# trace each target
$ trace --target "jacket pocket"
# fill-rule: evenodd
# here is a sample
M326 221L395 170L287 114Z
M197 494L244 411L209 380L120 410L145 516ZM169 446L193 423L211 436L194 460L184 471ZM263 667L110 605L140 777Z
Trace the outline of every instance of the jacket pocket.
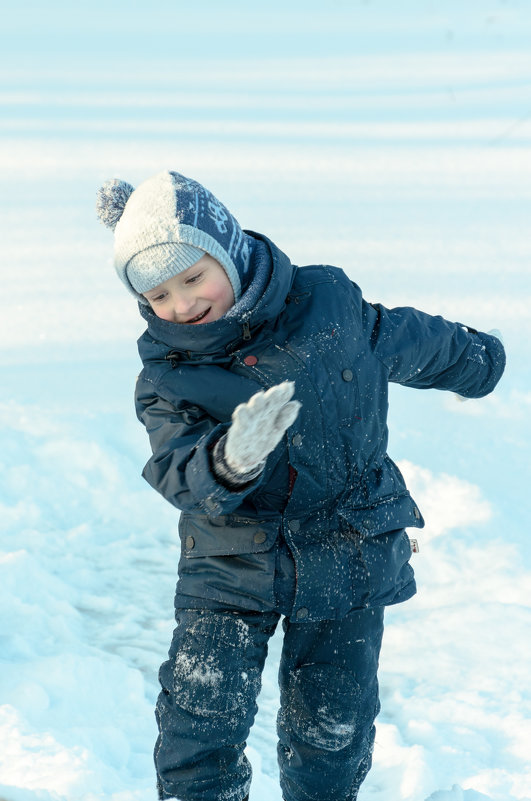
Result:
M410 597L415 593L414 572L409 562L411 555L410 541L405 528L391 529L381 532L371 529L370 533L365 533L343 519L341 529L346 540L350 542L352 547L349 556L349 562L352 596L357 607L370 607L394 604Z
M338 511L340 516L354 529L364 536L373 536L408 527L420 528L424 526L424 521L418 508L409 494L406 490L404 493L384 498L374 505L365 507L351 507L347 505L340 507Z
M270 550L278 537L280 527L278 522L274 520L256 520L234 515L215 517L204 515L182 513L179 522L179 533L181 541L182 556L189 559L207 556L227 556L243 554L262 553Z

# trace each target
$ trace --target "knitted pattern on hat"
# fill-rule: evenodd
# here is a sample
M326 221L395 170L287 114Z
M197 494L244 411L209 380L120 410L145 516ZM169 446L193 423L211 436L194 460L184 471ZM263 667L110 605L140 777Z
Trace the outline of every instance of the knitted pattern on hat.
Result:
M196 263L207 252L220 263L230 279L236 302L250 281L249 267L253 239L244 233L236 220L219 200L199 183L176 172L164 171L147 180L134 189L124 181L110 180L99 190L97 204L98 217L115 231L114 265L118 275L127 288L143 303L148 303L143 294Z

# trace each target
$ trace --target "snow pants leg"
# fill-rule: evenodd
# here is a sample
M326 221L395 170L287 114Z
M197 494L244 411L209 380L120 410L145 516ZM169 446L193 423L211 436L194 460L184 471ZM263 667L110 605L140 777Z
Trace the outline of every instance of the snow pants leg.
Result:
M383 608L351 612L344 620L308 623L283 620L285 635L280 669L281 706L278 717L278 755L284 801L355 801L359 788L371 766L375 730L374 721L379 711L377 671L383 628Z
M177 798L181 801L243 801L250 789L251 769L243 750L257 711L256 703L269 641L281 616L276 612L239 612L214 609L179 609L168 660L162 664L159 676L162 688L156 710L159 733L155 754L160 799ZM284 641L279 672L281 703L278 720L280 778L285 801L354 801L371 764L375 718L379 710L377 670L383 627L383 609L353 611L344 620L307 623L284 619Z
M257 710L256 700L261 684L261 676L267 652L267 644L276 627L280 615L275 612L256 613L211 609L198 610L182 609L175 614L177 623L167 661L161 666L159 677L162 689L157 702L156 712L159 734L155 750L155 761L160 799L177 798L181 801L242 801L248 794L251 776L251 768L244 754L245 743Z

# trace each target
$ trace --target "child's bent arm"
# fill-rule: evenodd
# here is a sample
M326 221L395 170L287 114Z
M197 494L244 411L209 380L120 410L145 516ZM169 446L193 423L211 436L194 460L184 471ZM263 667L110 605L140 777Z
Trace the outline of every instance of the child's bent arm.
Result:
M261 480L261 474L241 488L231 489L220 483L212 468L212 452L218 440L225 435L230 423L218 423L198 407L189 404L180 409L156 393L153 384L141 377L137 383L135 398L138 419L145 425L149 435L153 454L145 466L142 474L151 486L176 507L185 511L193 511L216 515L230 513L240 505L246 496L258 486Z

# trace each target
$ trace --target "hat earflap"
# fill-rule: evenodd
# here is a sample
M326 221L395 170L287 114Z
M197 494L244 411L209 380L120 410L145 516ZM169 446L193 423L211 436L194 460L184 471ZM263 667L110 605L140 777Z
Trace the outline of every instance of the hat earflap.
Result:
M115 228L123 213L126 204L134 189L132 185L120 179L112 179L105 182L100 188L97 193L96 208L97 214L102 223L114 231Z

